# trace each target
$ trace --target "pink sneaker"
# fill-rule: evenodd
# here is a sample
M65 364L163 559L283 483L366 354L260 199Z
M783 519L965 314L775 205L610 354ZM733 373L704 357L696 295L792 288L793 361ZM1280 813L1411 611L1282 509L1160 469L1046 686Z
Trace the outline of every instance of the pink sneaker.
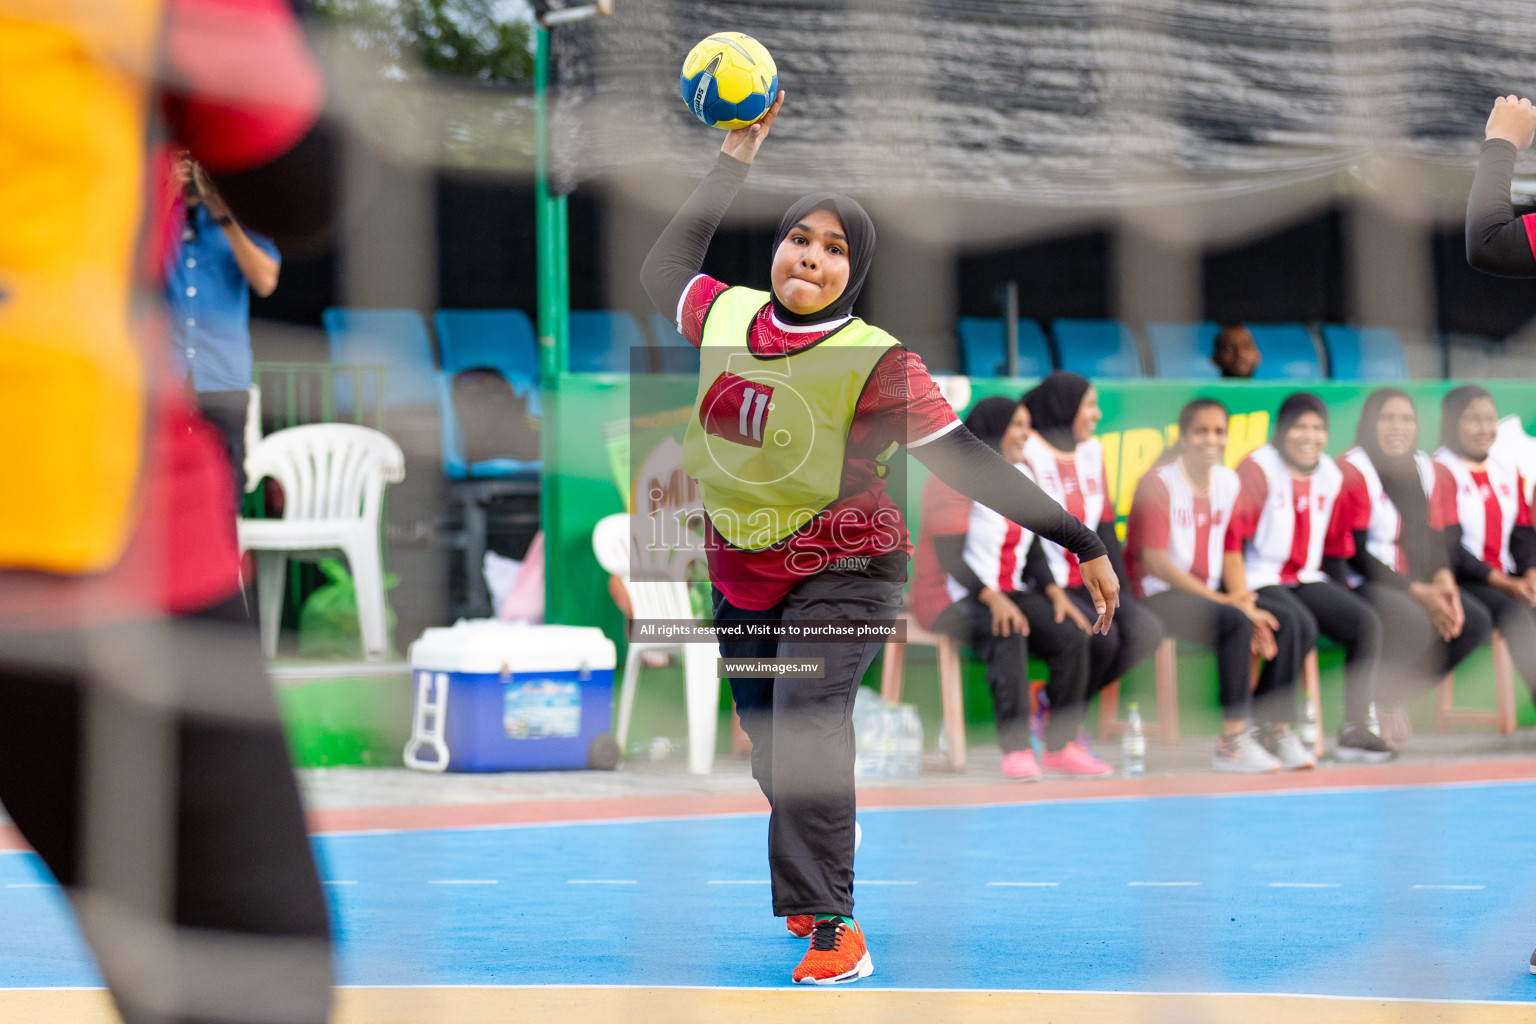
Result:
M1032 748L1004 754L1001 764L1002 774L1008 779L1028 781L1039 781L1042 773Z
M1101 776L1111 774L1113 770L1111 766L1096 757L1074 740L1058 751L1047 751L1043 758L1043 766L1045 770L1054 774L1060 774L1080 776Z

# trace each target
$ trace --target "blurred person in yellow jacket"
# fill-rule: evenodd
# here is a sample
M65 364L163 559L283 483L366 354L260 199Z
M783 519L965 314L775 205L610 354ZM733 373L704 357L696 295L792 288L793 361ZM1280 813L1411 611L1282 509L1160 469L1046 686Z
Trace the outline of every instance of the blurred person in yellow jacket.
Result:
M324 85L282 0L0 0L0 434L7 457L0 475L0 800L20 835L0 833L0 846L29 843L66 890L124 1021L324 1021L331 978L328 923L287 753L253 629L239 599L230 469L217 434L189 405L164 363L165 329L155 278L165 262L167 170L151 141L169 137L195 154L245 221L275 237L324 228L330 146L319 120Z

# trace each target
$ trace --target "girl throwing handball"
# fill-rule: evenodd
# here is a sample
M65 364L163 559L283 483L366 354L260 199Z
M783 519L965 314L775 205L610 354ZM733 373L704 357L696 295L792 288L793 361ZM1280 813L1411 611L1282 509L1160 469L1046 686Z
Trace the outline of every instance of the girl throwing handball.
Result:
M876 230L859 203L837 193L808 194L790 207L776 231L768 292L726 284L699 272L711 238L784 104L782 91L762 121L727 134L715 166L658 239L641 272L648 295L701 353L699 389L684 441L683 465L701 486L716 625L724 658L822 660L822 678L731 677L732 693L753 747L751 769L770 804L769 857L774 912L811 945L792 975L797 983L828 984L856 981L874 970L864 935L852 916L855 837L854 737L850 718L857 685L880 647L881 638L817 643L798 638L730 639L726 634L754 622L812 623L894 621L910 548L899 508L886 492L878 457L894 444L904 445L939 478L1021 525L1062 544L1080 559L1101 632L1110 626L1120 591L1100 541L961 424L922 364L893 337L852 315L872 260Z

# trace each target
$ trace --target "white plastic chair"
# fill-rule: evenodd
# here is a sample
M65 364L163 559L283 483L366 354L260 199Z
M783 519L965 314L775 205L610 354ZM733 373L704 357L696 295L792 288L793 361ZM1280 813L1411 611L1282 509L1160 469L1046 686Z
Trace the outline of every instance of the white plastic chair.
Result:
M621 749L625 749L643 651L658 650L681 654L684 669L688 726L688 770L695 774L708 774L712 769L716 737L720 687L717 671L718 644L630 641L624 669L615 738ZM593 532L593 551L604 570L624 581L635 619L693 619L693 615L686 582L631 582L630 571L634 543L628 514L618 513L598 521Z
M285 501L282 519L239 519L238 528L239 548L256 552L262 642L265 655L273 657L276 651L288 557L312 556L325 551L342 551L354 580L364 657L372 662L385 659L388 648L380 534L383 488L404 479L404 455L399 445L383 433L353 424L325 423L300 426L272 432L248 450L246 459L247 487L253 490L262 478L270 476L280 484Z

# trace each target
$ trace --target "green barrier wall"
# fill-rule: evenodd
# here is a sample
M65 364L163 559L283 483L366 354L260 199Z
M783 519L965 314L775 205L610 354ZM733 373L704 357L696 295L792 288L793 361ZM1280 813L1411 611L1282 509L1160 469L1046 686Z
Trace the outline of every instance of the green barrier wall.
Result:
M636 398L632 430L630 379L624 375L565 375L560 380L558 400L545 408L546 422L553 413L557 420L554 498L546 525L546 555L552 585L547 615L550 622L599 626L622 645L622 619L608 595L606 578L591 551L591 530L600 518L627 508L618 480L630 480L630 467L642 461L645 453L630 450L673 432L678 434L694 392L694 381L681 378L649 378ZM1179 409L1193 397L1211 397L1225 402L1233 414L1229 464L1268 439L1272 413L1296 384L1149 380L1104 381L1098 384L1103 417L1098 434L1105 447L1108 472L1122 526L1137 481L1173 437ZM1329 451L1336 455L1351 446L1360 409L1371 387L1356 384L1319 382L1305 387L1325 400L1331 414ZM1195 717L1186 731L1200 732L1203 719L1214 723L1215 695L1209 660L1197 655L1183 661L1181 700ZM1457 382L1404 382L1418 406L1422 446L1431 451L1439 442L1439 398ZM913 460L899 455L891 476L891 491L908 515L909 527L916 534L918 497L928 472ZM1536 416L1536 382L1487 381L1502 414L1519 413L1529 429ZM1466 693L1458 699L1491 707L1491 686L1485 686L1486 658L1478 656L1464 671ZM1001 379L970 380L970 403L991 395L1020 396L1034 381ZM990 719L990 706L979 673L968 672L967 713L971 719ZM909 691L926 710L924 675L931 670L920 650L909 656ZM1150 665L1127 681L1127 689L1150 695ZM1337 700L1337 672L1325 674L1325 699ZM1530 704L1520 698L1522 723L1536 723Z

